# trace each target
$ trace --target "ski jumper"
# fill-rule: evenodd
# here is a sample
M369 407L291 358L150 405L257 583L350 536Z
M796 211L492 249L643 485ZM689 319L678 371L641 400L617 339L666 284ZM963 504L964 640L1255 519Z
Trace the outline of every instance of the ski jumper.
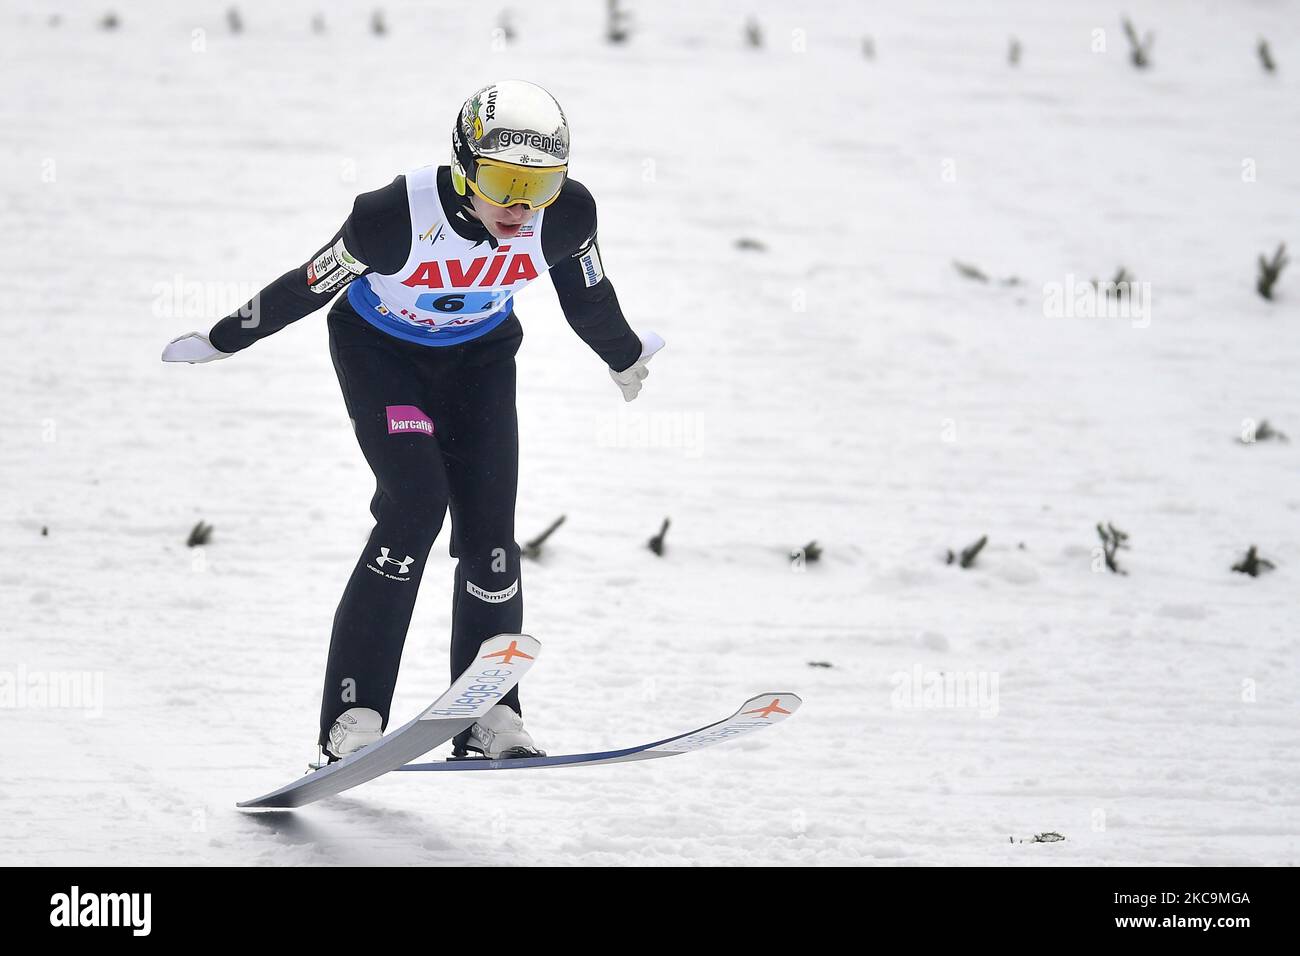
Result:
M512 296L549 269L562 310L573 329L612 369L622 371L638 360L642 345L623 317L596 245L596 207L587 189L570 178L555 203L537 211L516 237L500 243L466 213L469 202L452 188L449 167L426 166L399 177L388 186L359 196L342 228L310 260L276 280L241 310L214 325L208 339L220 351L237 352L321 307L340 292L327 318L333 363L361 451L376 479L370 510L376 521L335 613L322 697L319 743L325 745L333 720L352 706L373 708L387 724L401 656L424 566L449 510L451 517L450 554L457 559L452 605L451 672L453 678L471 663L474 651L489 635L522 631L522 580L514 527L518 461L514 357L523 339ZM517 687L502 702L520 712Z

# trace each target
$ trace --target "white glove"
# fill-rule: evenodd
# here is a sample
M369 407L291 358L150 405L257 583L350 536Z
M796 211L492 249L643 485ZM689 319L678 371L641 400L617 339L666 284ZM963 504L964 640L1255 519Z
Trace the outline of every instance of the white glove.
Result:
M191 332L171 340L163 350L162 361L171 362L204 363L227 358L232 354L220 351L213 346L206 335L198 332Z
M652 331L639 336L643 347L639 358L633 365L622 371L609 370L611 377L622 391L625 402L631 402L636 398L642 387L642 382L648 375L646 364L655 353L664 347L665 341L657 334Z

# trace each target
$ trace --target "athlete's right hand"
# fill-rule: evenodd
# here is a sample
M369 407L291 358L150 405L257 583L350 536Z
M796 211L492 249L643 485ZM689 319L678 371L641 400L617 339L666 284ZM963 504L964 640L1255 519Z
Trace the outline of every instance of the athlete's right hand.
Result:
M170 341L162 352L162 361L171 362L204 363L227 358L231 355L215 348L204 333L192 332L180 336Z
M639 336L643 347L638 360L625 370L617 371L610 369L610 375L622 392L625 402L632 402L641 391L643 381L648 375L646 364L655 353L664 347L665 341L654 331Z

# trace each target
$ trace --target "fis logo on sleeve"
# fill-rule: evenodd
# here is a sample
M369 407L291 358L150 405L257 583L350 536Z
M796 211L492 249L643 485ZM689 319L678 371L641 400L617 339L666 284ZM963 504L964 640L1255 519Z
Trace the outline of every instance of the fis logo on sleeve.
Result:
M603 268L594 236L589 244L583 249L577 255L583 274L585 286L589 288L599 284L604 278Z

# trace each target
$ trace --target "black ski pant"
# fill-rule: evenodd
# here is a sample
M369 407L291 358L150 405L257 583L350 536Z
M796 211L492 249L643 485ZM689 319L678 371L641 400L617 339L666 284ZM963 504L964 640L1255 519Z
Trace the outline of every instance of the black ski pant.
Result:
M514 360L523 332L515 315L482 337L459 345L436 348L402 341L371 327L354 313L344 297L332 308L328 321L331 355L360 447L377 481L370 508L376 523L345 589L334 619L320 714L320 743L324 746L335 718L352 706L375 709L387 724L402 652L426 560L450 507L452 529L450 554L457 559L453 597L450 671L453 678L469 666L480 643L493 634L520 632L523 623L519 552L514 532L518 455ZM520 712L517 687L501 701Z

